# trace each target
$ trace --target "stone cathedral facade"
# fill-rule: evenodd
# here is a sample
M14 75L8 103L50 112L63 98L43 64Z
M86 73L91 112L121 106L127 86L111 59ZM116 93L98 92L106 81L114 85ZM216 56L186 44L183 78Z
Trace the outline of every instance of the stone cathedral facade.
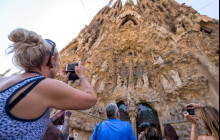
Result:
M77 131L79 140L89 140L94 129L97 123L106 119L105 106L112 102L117 103L120 109L120 116L122 120L130 122L134 131L137 136L142 131L148 126L154 124L159 128L163 134L163 124L172 124L176 129L179 136L184 139L189 139L191 127L189 122L184 119L184 114L186 111L185 105L192 102L198 103L204 105L209 105L219 109L219 21L200 14L192 8L185 5L181 5L173 0L138 0L136 5L130 0L123 6L121 0L117 0L112 6L106 6L93 18L92 22L81 31L78 37L72 40L61 52L61 58L62 68L65 69L66 64L75 62L82 61L86 70L87 77L98 95L98 103L91 109L84 111L74 111L69 125ZM74 87L80 88L79 82L69 84ZM201 127L199 133L205 133Z

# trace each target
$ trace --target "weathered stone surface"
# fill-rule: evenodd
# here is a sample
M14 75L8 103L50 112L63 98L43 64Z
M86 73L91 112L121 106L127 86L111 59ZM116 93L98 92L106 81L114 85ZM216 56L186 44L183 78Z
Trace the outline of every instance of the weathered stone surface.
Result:
M90 25L85 27L80 33L78 37L71 41L61 52L62 64L62 68L65 68L66 63L82 61L85 67L88 79L98 94L98 104L86 113L99 117L105 117L104 108L108 103L113 102L117 103L123 101L127 107L128 111L134 131L136 131L136 119L139 103L147 103L158 113L161 129L164 123L169 123L175 126L180 137L188 140L190 132L190 124L185 121L183 115L185 109L185 105L189 103L194 102L204 105L210 105L219 109L219 21L210 18L199 14L193 9L185 5L180 5L173 0L157 0L153 1L147 0L139 0L136 6L130 1L123 6L121 0L117 0L113 7L106 6L95 16ZM88 139L97 123L102 120L96 120L96 117L86 116L75 113L71 119L73 120L71 126L82 132L86 132L88 137L82 139ZM74 86L79 87L79 83L75 83Z

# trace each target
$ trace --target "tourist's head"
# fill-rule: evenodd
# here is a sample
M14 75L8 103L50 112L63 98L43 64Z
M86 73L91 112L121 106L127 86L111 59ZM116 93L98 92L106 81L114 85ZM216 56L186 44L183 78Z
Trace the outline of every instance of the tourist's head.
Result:
M215 108L211 107L202 107L204 108L199 108L196 113L196 114L199 119L200 124L207 129L210 133L210 134L214 136L216 140L219 140L219 113Z
M164 125L164 135L167 140L178 140L178 137L176 132L172 125L168 124L165 124L167 125Z
M161 140L162 138L160 131L156 128L152 126L150 126L147 131L147 132L145 136L146 140Z
M13 44L7 49L10 51L6 52L9 54L14 52L13 59L14 64L24 70L37 69L41 69L43 65L44 66L48 66L48 70L53 65L59 67L60 67L59 63L59 54L57 50L53 41L49 40L45 40L41 38L41 36L36 33L35 32L26 30L26 29L19 28L14 30L13 30L8 37L11 42L12 40Z
M116 104L112 103L108 105L107 104L106 111L106 112L108 119L118 119L119 117L119 110Z

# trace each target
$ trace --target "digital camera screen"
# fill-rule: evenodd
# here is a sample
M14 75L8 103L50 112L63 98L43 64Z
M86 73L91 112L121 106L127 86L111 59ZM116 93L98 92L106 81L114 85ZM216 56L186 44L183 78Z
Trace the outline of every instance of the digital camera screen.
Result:
M68 65L67 63L66 69L67 67L66 71L75 71L75 66L78 66L78 63L69 63Z

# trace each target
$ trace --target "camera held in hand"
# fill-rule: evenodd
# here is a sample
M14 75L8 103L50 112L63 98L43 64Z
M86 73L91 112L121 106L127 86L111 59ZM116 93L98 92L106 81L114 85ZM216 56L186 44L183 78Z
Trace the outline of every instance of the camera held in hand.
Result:
M195 114L195 110L193 109L188 109L194 106L191 105L187 107L187 111L189 114L190 115L194 116Z
M66 65L66 72L69 73L70 71L69 79L67 80L74 82L80 78L76 75L75 71L75 67L79 65L78 63L70 63Z

